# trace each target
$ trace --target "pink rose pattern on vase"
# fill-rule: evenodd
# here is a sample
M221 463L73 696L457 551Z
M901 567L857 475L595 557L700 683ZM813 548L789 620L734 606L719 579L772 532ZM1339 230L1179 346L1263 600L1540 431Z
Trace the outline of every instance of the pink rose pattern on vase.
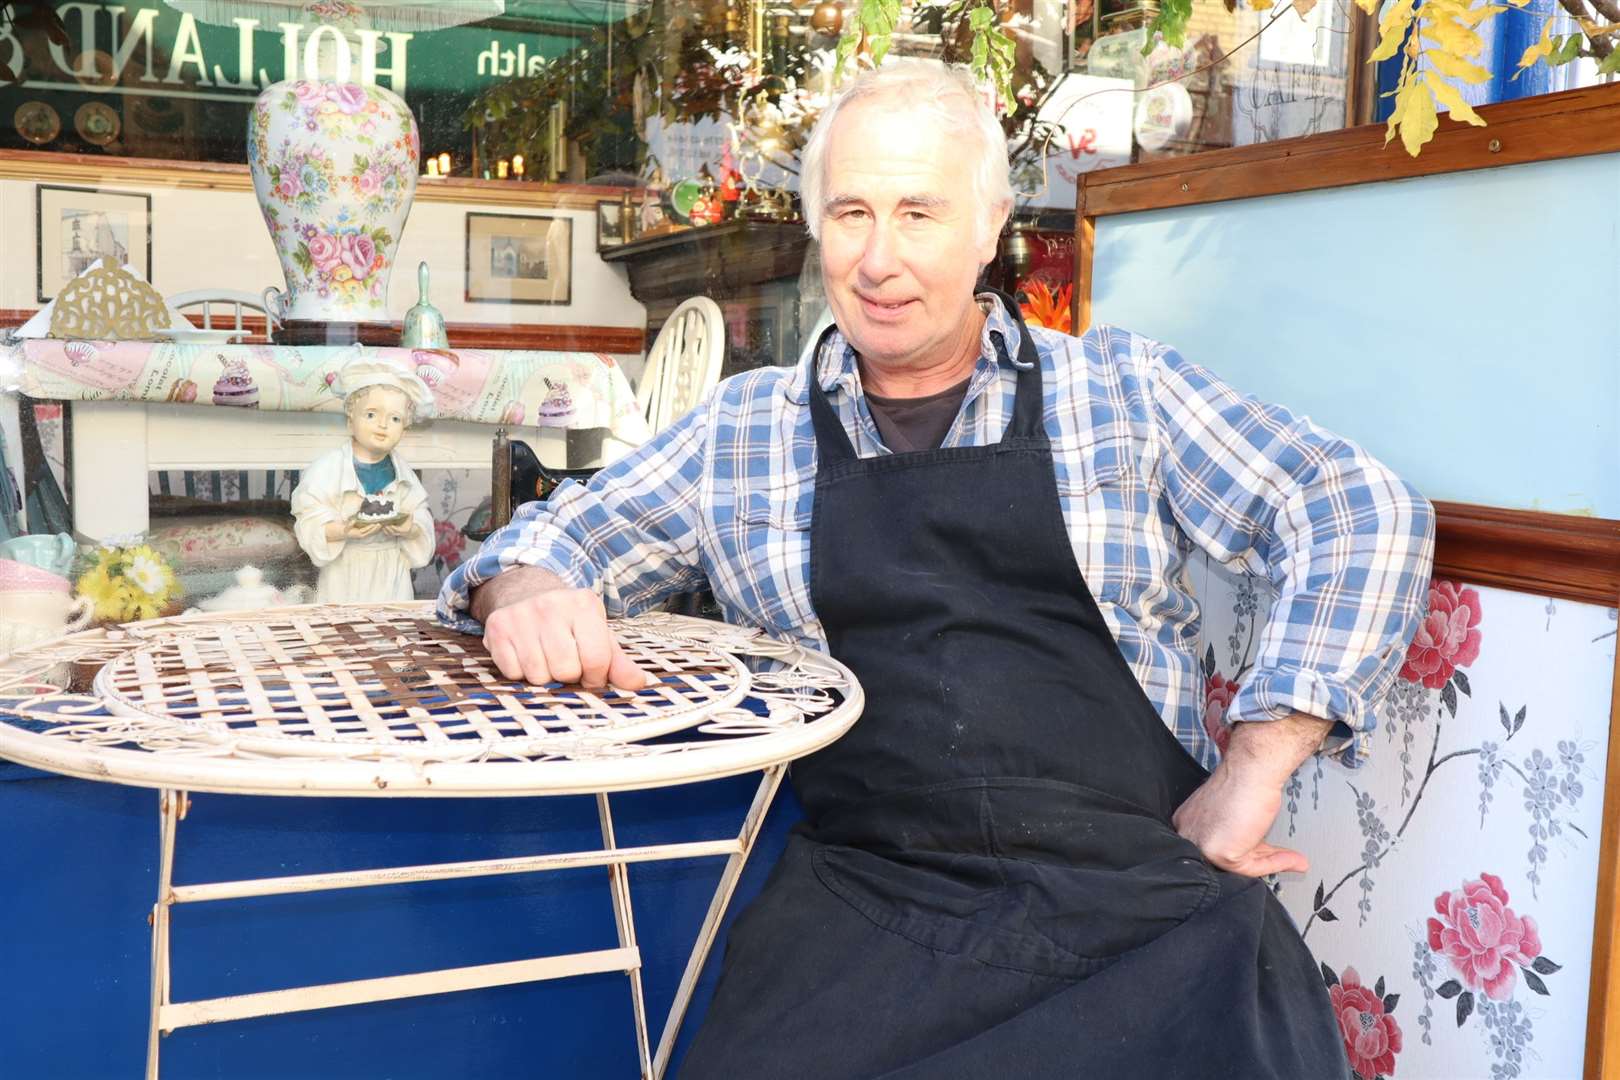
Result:
M387 289L397 242L416 187L420 142L414 118L399 97L380 87L307 80L278 83L260 95L249 120L248 157L260 203L287 280L287 317L325 321L379 321L387 318Z
M1395 1076L1397 1054L1402 1050L1402 1031L1392 1014L1399 1000L1399 994L1386 994L1384 979L1379 977L1374 988L1363 986L1355 967L1347 967L1338 976L1324 963L1321 969L1328 990L1332 1008L1351 1068L1358 1080L1380 1080Z

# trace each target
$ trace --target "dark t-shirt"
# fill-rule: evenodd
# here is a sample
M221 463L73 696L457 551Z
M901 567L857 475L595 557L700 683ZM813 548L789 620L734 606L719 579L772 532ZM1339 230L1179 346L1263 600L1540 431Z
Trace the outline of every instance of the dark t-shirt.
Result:
M965 380L936 394L913 398L889 398L867 393L866 401L879 432L888 448L894 453L939 448L959 411L970 381Z

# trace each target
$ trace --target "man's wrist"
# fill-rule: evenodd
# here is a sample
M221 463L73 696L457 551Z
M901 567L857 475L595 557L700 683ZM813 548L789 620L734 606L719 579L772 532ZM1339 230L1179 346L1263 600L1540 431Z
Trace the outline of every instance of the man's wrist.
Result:
M1332 727L1331 721L1300 713L1295 713L1275 720L1247 721L1236 723L1222 764L1244 777L1279 787L1313 753L1317 751Z
M571 588L570 584L552 571L533 566L517 566L504 571L473 589L469 598L469 615L480 623L487 622L488 616L496 610L536 594L561 588Z

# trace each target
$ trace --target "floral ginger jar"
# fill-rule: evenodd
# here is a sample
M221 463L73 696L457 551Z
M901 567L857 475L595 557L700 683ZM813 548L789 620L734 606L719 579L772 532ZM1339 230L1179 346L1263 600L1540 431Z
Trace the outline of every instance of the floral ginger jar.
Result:
M386 322L388 283L400 236L413 199L419 171L419 131L410 110L396 94L379 86L320 80L293 80L274 84L261 93L249 118L248 159L254 187L286 278L287 292L265 291L274 319L333 323Z

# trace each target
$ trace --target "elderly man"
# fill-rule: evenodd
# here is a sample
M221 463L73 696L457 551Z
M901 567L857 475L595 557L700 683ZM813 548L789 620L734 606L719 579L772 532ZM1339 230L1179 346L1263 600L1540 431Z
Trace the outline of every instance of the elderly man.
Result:
M796 764L791 777L806 813L761 895L734 924L715 998L686 1060L685 1077L1230 1077L1308 1080L1349 1074L1335 1020L1309 952L1258 875L1306 868L1303 855L1265 843L1287 776L1325 741L1352 753L1414 630L1429 569L1432 515L1424 500L1352 444L1234 391L1164 347L1118 329L1096 328L1079 340L1024 326L1014 303L974 288L1011 206L1005 139L969 80L941 65L910 63L863 75L824 113L803 156L803 195L835 323L796 368L745 372L635 454L523 511L444 587L443 616L483 635L507 675L637 689L645 677L619 653L603 621L707 582L730 620L829 650L855 670L869 696L864 716L839 743ZM1221 761L1200 723L1197 608L1183 571L1194 544L1226 565L1268 576L1280 591L1255 664L1228 715L1236 725Z

